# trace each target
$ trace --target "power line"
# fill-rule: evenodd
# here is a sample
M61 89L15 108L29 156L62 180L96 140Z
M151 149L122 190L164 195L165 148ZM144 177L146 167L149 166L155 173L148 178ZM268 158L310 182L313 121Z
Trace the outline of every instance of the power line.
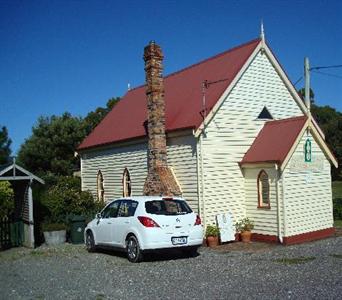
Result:
M303 78L303 76L302 76L292 85L296 86Z
M311 67L310 70L315 70L324 69L337 68L341 68L342 66L342 65L332 65L328 66L325 66Z
M341 76L334 74L324 72L313 70L312 71L312 72L317 73L328 76L337 78L342 79L342 76Z

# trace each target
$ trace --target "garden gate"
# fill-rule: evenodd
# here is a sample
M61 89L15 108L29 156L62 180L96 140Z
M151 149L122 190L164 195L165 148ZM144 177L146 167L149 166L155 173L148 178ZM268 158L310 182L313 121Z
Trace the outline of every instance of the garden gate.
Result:
M24 238L24 225L22 220L18 220L16 221L11 218L5 217L4 219L0 221L0 250L4 250L13 247L22 246Z

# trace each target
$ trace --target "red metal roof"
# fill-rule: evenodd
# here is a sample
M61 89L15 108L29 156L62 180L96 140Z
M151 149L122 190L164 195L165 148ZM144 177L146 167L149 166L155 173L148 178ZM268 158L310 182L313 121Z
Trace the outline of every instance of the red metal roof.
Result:
M214 81L224 80L211 85L206 91L206 96L207 110L210 111L240 70L259 43L261 39L255 39L245 44L222 53L179 71L164 77L166 113L166 132L180 129L191 128L198 128L203 120L200 114L202 108L202 82L206 80L209 82ZM145 89L145 84L129 91L114 107L101 122L79 146L78 150L104 145L116 142L144 136L146 135L144 123L147 119L147 107Z
M301 116L280 120L270 121L266 122L251 146L242 159L241 164L250 163L273 162L282 164L306 122L307 118L306 116Z

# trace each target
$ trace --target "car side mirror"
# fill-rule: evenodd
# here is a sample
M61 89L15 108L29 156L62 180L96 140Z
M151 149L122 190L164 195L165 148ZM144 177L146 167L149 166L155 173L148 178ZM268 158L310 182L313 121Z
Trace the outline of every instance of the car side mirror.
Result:
M98 219L102 218L101 217L101 213L97 213L95 217Z

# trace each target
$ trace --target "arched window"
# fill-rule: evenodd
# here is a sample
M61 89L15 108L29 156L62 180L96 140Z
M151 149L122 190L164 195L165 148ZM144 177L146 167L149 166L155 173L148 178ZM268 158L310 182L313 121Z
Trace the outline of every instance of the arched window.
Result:
M270 195L270 191L269 178L267 173L263 170L262 169L259 173L257 182L258 188L258 207L263 208L270 208L270 201L269 197Z
M103 180L104 182L103 176L101 170L99 170L97 176L97 197L98 201L104 202L104 187Z
M130 197L131 195L131 181L129 172L127 168L125 168L123 174L122 182L123 188L123 197Z

